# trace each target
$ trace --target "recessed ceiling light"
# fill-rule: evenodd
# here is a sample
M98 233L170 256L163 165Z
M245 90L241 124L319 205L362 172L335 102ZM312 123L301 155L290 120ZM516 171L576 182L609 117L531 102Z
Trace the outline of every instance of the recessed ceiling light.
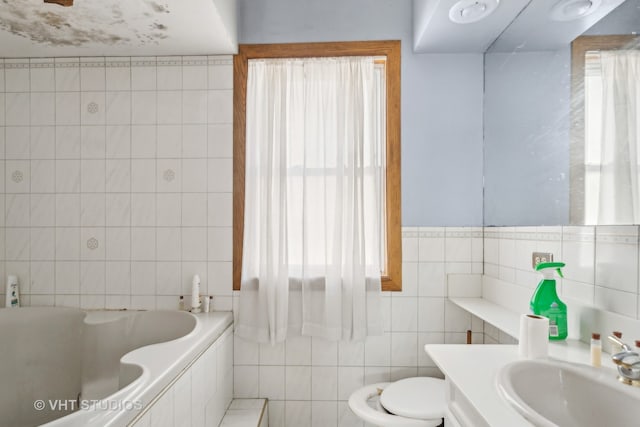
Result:
M553 6L550 13L551 19L557 21L569 21L579 19L589 15L595 11L601 4L602 0L561 0Z
M490 15L497 7L499 3L499 0L461 0L452 6L449 12L449 17L452 22L462 24L474 23L483 19Z

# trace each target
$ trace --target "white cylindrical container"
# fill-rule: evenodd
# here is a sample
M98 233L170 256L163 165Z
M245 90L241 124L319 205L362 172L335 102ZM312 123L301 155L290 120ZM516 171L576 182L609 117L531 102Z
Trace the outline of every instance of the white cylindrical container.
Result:
M19 290L18 277L14 275L7 276L6 291L6 295L5 308L15 308L20 307L20 299Z
M207 313L210 311L210 297L206 295L204 296L203 297L203 310L206 314Z
M529 359L546 358L548 354L548 337L549 319L545 317L531 314L522 314L520 320L519 341L518 350L520 357Z
M601 355L602 349L600 335L599 333L592 333L591 343L590 344L591 358L591 362L592 366L597 367L601 367Z
M191 313L200 313L201 309L200 292L200 280L199 275L195 274L193 278L192 285L191 308Z

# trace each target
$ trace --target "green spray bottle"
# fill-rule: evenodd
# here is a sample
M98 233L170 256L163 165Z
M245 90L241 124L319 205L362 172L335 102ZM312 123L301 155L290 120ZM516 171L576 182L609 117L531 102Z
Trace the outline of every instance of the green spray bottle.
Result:
M539 263L534 269L543 274L543 279L538 285L530 301L530 308L533 314L540 315L549 318L549 340L562 340L566 339L568 334L567 323L567 306L559 298L556 291L556 281L553 272L557 272L560 277L563 277L561 268L565 267L565 263L560 262Z

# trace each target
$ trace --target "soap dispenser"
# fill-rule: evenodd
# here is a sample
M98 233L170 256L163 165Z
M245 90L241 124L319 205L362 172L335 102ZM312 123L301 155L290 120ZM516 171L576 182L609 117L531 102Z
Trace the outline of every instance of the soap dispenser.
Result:
M551 262L547 263L540 263L534 268L543 274L543 278L538 285L530 301L530 309L534 314L543 316L549 318L549 340L562 340L566 339L568 334L567 323L567 306L559 299L556 289L556 282L554 274L556 271L560 277L563 277L561 269L566 265L561 262Z

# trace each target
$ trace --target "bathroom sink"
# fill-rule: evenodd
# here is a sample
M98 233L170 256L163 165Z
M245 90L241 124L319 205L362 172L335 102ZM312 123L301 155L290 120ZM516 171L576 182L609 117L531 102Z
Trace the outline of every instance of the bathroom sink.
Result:
M497 378L497 385L502 397L533 425L541 427L559 426L564 427L629 426L638 425L640 401L640 388L624 385L616 380L616 373L613 369L601 368L597 369L584 365L570 365L564 362L541 360L522 360L504 366L499 372Z

